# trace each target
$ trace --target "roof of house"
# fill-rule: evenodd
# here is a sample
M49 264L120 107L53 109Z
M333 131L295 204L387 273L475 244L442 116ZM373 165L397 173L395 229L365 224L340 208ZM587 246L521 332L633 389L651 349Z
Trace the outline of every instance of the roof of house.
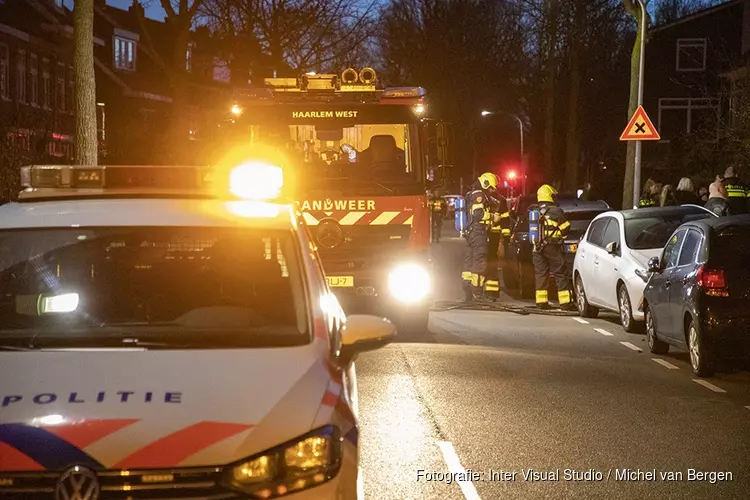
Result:
M692 13L675 20L655 26L648 31L655 32L662 31L683 23L692 21L701 17L715 13L726 8L736 6L743 3L745 0L729 0L720 4L705 8Z

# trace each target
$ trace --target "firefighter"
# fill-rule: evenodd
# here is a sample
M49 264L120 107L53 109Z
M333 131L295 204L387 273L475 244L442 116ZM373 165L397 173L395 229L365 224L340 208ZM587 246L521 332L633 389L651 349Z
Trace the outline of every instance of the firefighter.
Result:
M433 242L439 242L440 240L445 208L445 204L441 197L437 196L431 201L432 211L432 238Z
M484 296L483 291L487 262L488 240L488 231L492 223L491 208L499 182L498 176L491 173L484 173L471 185L466 197L466 208L469 219L466 235L468 242L464 260L464 267L462 275L466 300L482 300Z
M489 228L488 239L487 262L487 267L485 273L485 283L484 287L485 297L492 300L497 300L499 297L499 262L498 254L501 243L505 237L510 235L510 215L507 203L495 200L491 205L491 210L492 222Z
M537 189L537 204L529 208L530 235L533 245L533 262L535 274L536 306L542 309L549 309L548 293L550 274L555 276L560 307L565 310L574 310L575 306L571 301L571 281L566 270L563 242L570 229L570 222L566 219L562 210L556 203L557 190L551 186L546 184Z

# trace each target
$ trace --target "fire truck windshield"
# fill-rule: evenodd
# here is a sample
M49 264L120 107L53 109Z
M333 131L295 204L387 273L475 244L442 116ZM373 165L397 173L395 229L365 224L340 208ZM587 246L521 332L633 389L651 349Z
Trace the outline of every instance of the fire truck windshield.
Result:
M424 190L419 168L418 139L416 125L379 123L367 124L355 123L318 125L306 124L275 126L251 125L250 137L267 144L274 144L285 150L286 154L298 168L302 191L313 192L340 190L353 195L419 194Z

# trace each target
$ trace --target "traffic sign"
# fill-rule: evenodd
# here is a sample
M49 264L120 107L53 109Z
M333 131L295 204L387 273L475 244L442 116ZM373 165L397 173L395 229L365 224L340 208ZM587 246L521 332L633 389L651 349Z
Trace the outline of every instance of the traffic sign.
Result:
M622 141L653 140L660 140L660 135L646 113L643 107L639 106L619 139Z

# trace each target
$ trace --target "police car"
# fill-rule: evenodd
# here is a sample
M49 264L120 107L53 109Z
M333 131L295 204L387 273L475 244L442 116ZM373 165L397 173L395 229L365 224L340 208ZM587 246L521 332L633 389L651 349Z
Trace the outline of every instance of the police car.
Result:
M390 342L396 330L388 320L370 316L346 316L327 286L314 245L296 205L265 201L280 198L285 172L272 164L250 161L228 170L169 167L101 167L33 166L22 169L23 191L18 201L0 208L0 496L68 500L171 498L291 498L295 499L356 498L358 481L358 435L353 361L358 353Z

